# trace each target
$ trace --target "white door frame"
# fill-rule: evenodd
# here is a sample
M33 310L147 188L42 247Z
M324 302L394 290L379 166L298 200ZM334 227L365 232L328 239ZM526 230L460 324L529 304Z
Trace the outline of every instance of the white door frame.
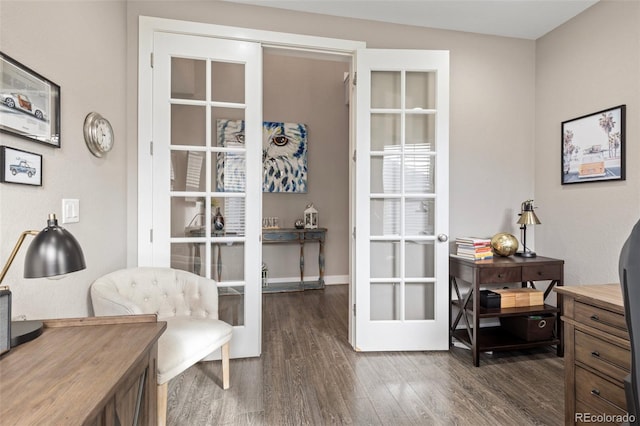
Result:
M352 70L356 69L354 62L357 50L366 48L366 42L250 29L195 22L139 16L139 38L138 63L152 62L154 32L162 32L220 38L260 43L265 48L289 50L319 58L341 56L351 63ZM150 154L150 144L153 132L152 110L153 76L151 67L139 67L138 74L138 205L152 205L152 193L146 190L152 185L152 158ZM138 209L138 265L151 264L152 254L152 244L150 236L153 218L150 214L143 217ZM352 260L353 256L353 239L349 238L349 306L353 306L354 300L355 284L353 280ZM349 312L349 342L354 345L354 333L353 312ZM350 114L350 153L353 153L353 114ZM350 229L354 229L352 220L353 214L352 204L350 200ZM354 163L350 162L350 181L353 173Z

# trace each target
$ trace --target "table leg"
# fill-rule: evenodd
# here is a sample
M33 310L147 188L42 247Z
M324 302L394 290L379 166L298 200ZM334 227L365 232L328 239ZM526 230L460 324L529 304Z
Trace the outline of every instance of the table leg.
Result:
M319 255L318 259L319 265L319 284L324 287L324 274L325 266L324 245L324 241L320 239L319 246Z
M222 281L222 263L221 252L221 248L220 244L215 244L215 247L216 245L218 251L217 256L217 280L218 282Z
M300 285L303 286L304 284L304 241L303 239L300 243L300 257L299 261L300 265Z

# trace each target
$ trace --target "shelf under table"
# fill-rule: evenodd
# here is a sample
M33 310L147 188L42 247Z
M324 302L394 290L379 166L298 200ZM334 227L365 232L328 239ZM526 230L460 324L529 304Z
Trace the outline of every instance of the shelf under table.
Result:
M479 328L479 332L477 342L479 352L494 351L503 351L524 349L556 345L560 344L560 340L556 338L538 341L527 341L511 334L498 325L494 327L485 327ZM466 329L458 329L453 332L452 336L457 340L471 348L471 343Z

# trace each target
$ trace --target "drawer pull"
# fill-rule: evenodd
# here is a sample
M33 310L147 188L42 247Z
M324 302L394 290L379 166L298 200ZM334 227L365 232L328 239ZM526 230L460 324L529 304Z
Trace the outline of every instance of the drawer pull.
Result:
M597 351L593 351L592 350L591 355L594 357L598 358L600 357L600 353Z
M498 274L497 276L498 278L502 278L502 274Z
M594 314L592 315L591 315L590 319L594 321L598 321L600 320L598 315Z
M597 389L592 389L590 393L593 395L598 396L600 396L600 391Z

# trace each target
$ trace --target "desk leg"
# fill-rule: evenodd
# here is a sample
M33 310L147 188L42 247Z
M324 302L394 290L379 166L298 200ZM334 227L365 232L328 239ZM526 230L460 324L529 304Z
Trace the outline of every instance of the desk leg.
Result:
M303 286L304 284L304 240L301 240L300 245L300 257L299 261L300 267L300 285Z
M319 245L319 255L318 259L319 265L319 282L320 286L324 286L324 274L325 266L324 245L324 240L320 240Z

